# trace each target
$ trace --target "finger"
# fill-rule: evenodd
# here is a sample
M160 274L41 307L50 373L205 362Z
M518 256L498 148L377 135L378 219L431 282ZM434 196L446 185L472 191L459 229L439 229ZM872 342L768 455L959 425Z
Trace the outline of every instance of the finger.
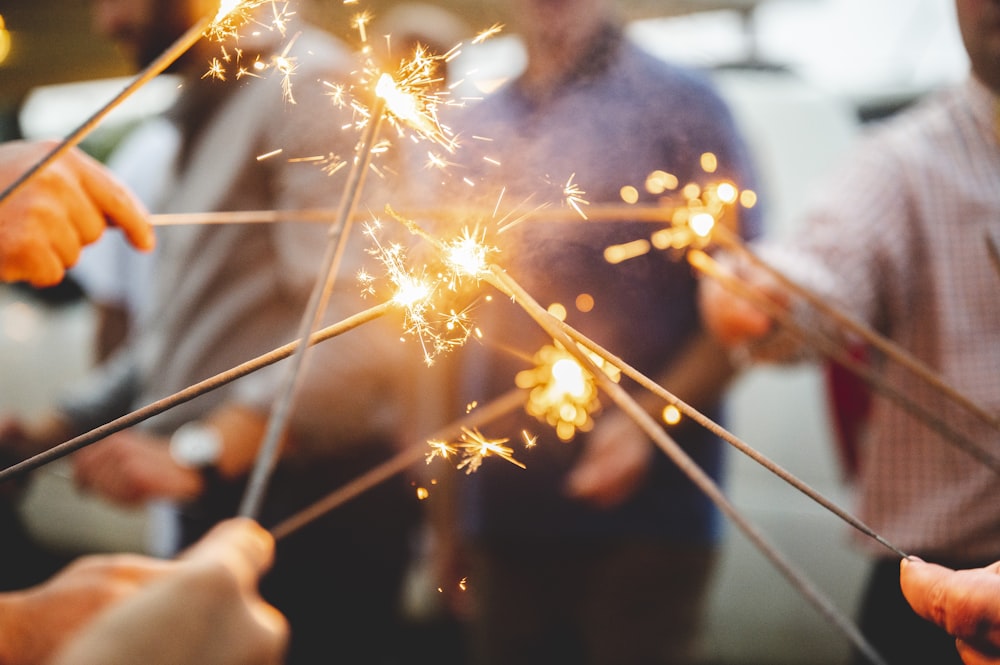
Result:
M218 524L196 544L183 553L181 558L188 561L210 563L221 563L234 572L242 585L246 588L255 587L258 579L272 564L274 552L274 541L272 536L255 522L246 518L233 518Z
M135 247L145 250L152 249L155 244L155 236L152 228L147 219L148 215L144 207L125 186L106 170L100 163L79 151L72 151L68 156L78 168L84 190L111 223L120 228Z
M7 282L16 282L25 281L36 287L42 287L53 286L61 282L65 274L65 267L55 252L50 246L39 243L33 243L23 246L15 252L0 252L0 281Z
M258 643L253 650L257 658L256 662L262 665L279 665L283 663L289 640L290 628L287 619L274 607L264 602L254 604L251 608L252 615L260 630L255 632L255 636Z
M918 614L936 623L954 636L968 640L979 646L986 644L1000 644L1000 603L996 602L1000 594L1000 576L987 569L978 569L954 571L945 567L916 560L902 560L900 582L905 597Z
M956 641L956 648L962 660L965 665L1000 665L1000 656L986 654L976 649L966 642L960 639Z

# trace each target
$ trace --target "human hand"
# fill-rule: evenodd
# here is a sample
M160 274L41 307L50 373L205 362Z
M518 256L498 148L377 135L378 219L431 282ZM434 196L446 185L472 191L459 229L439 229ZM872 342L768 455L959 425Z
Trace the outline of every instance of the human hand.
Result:
M582 454L568 475L564 490L571 496L605 509L613 508L628 499L646 477L654 448L642 428L620 410L602 416L590 434Z
M195 498L203 491L203 479L197 471L178 465L171 456L167 439L155 436L133 429L129 429L111 435L105 440L81 450L73 455L75 479L80 488L92 491L110 500L127 505L135 505L153 498L166 498L183 501Z
M282 662L289 635L288 623L279 612L261 599L257 591L258 579L272 565L274 542L270 535L251 520L237 518L219 524L175 562L167 563L157 580L99 616L62 650L48 665L174 665L178 663L198 663L202 665L277 665Z
M108 556L91 556L78 559L45 583L27 590L0 594L0 632L4 636L0 643L0 663L16 663L20 665L40 665L48 662L52 654L62 647L101 611L131 595L167 570L169 563L136 555L123 554Z
M49 286L60 282L67 268L77 261L82 247L98 239L108 223L120 227L135 247L145 250L153 248L154 236L143 208L125 187L98 162L74 147L38 172L24 185L0 204L0 281L27 281L36 286ZM16 141L0 144L0 190L4 189L46 156L55 146L55 142L34 142Z
M914 559L902 559L900 582L904 596L916 613L943 628L956 639L957 649L965 665L1000 665L1000 560L984 568L955 571L944 567Z
M698 298L701 317L705 327L719 343L731 349L746 345L763 338L769 334L775 325L771 317L744 297L727 288L720 280L706 275L699 280ZM716 264L731 276L780 304L787 305L788 295L762 272L743 265L738 265L731 259L720 257Z

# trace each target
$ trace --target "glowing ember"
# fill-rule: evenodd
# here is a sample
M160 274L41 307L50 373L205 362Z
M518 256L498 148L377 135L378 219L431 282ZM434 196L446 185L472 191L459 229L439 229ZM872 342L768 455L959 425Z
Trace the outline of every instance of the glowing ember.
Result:
M530 390L526 409L529 414L553 426L560 440L569 441L574 437L577 430L588 431L594 426L591 415L599 409L598 390L592 375L588 372L563 348L554 346L545 346L535 356L536 367L518 373L515 380L518 387ZM591 356L595 363L613 379L617 381L619 373L597 356Z

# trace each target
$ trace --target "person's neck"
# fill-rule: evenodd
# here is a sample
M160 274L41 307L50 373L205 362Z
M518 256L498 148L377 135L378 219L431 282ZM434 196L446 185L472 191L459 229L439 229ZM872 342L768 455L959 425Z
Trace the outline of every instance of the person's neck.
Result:
M619 32L610 21L600 21L593 24L590 30L580 33L564 35L563 39L556 38L550 39L534 38L527 41L528 64L519 81L520 88L529 96L536 99L545 97L565 82L573 78L587 67L586 59L598 57L603 53L605 39ZM595 67L603 64L594 62Z

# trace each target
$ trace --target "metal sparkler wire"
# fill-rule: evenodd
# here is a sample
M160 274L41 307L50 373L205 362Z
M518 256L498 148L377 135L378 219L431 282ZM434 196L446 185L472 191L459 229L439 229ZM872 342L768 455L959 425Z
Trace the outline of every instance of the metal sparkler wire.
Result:
M323 315L336 279L370 162L373 150L384 115L385 101L377 97L371 110L367 126L358 147L336 218L330 229L330 238L319 274L300 324L299 340L307 340ZM254 518L258 515L268 481L276 463L277 453L289 418L308 344L298 344L292 359L292 363L273 405L264 438L256 458L239 510L239 515Z
M881 379L879 375L865 364L851 357L840 343L828 337L820 331L810 330L797 323L788 312L761 292L728 273L704 252L693 250L687 253L689 263L698 270L738 295L749 300L780 324L786 330L814 348L840 363L847 369L861 378L871 387L923 422L945 439L1000 475L1000 459L958 432Z
M96 442L111 434L133 426L143 421L227 384L233 381L291 356L302 343L298 340L287 344L152 403L0 471L0 483L20 476ZM378 318L396 308L393 302L384 302L316 332L309 337L307 342L310 346L333 338Z
M385 480L404 470L426 454L426 444L415 444L407 447L392 457L297 513L289 517L269 530L277 541L284 538ZM486 404L478 407L472 412L442 428L425 440L450 438L465 428L479 427L514 410L524 404L525 390L514 389Z
M743 533L783 576L871 662L881 665L886 663L855 626L783 555L768 541L761 531L748 520L725 496L719 487L627 392L598 369L577 344L554 323L555 318L542 307L511 277L494 265L482 278L512 299L550 335L572 353L578 362L592 374L601 388L691 480Z

